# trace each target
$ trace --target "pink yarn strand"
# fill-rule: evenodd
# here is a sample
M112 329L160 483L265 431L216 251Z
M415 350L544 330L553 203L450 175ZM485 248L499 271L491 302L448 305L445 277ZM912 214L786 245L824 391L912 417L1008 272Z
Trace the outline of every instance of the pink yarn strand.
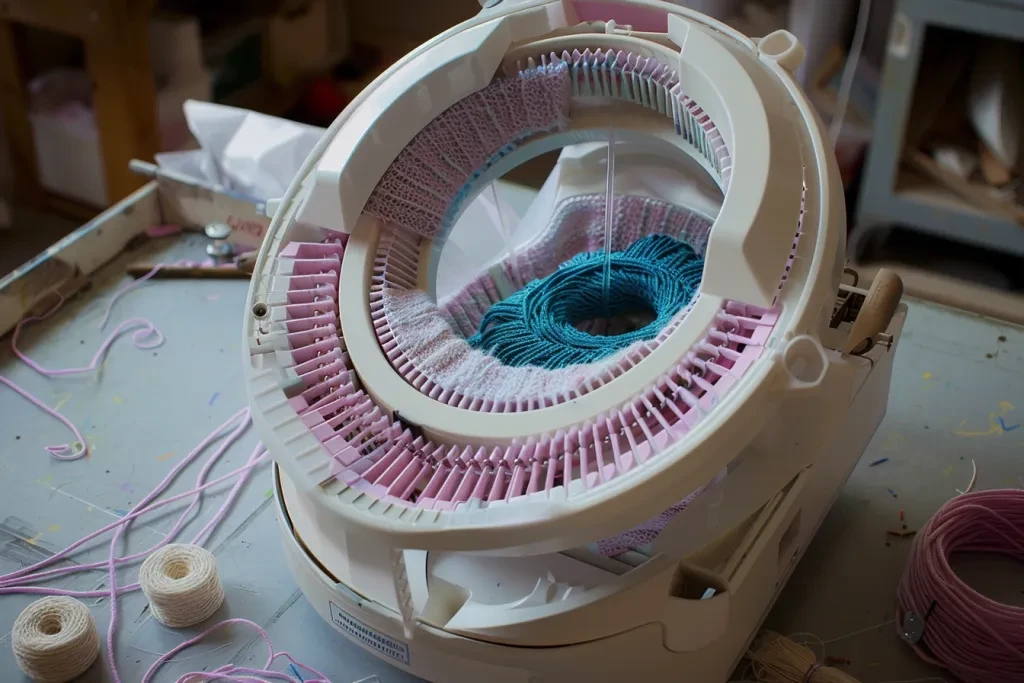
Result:
M37 574L38 570L57 562L70 554L75 550L96 537L160 506L195 494L205 488L200 480L197 488L161 502L161 504L150 506L146 504L150 500L171 481L207 447L240 419L245 416L245 420L239 427L243 428L248 422L248 409L240 409L208 435L165 476L164 480L140 504L135 506L127 515L74 543L63 550L35 564L0 577L0 586L8 584L14 579L20 579L30 574ZM104 561L88 565L78 565L62 568L63 573L68 573L104 567L108 564ZM242 433L236 429L236 433L229 436L229 440L223 449ZM235 476L246 468L243 468L228 476ZM191 511L192 505L185 512Z
M138 582L120 586L117 582L117 567L142 559L175 539L200 504L202 492L232 479L236 479L219 509L193 537L192 544L202 544L226 516L255 468L264 462L267 454L261 443L254 449L244 466L211 481L205 481L213 467L250 424L250 410L244 409L237 412L208 435L159 482L128 514L73 543L63 550L28 567L0 576L0 594L62 595L76 597L108 597L110 604L110 617L107 638L106 658L115 682L121 681L116 665L115 640L118 622L117 597L140 588ZM325 675L297 661L286 652L275 653L265 631L253 622L243 619L231 619L218 624L159 658L143 679L149 681L156 670L183 649L201 640L214 631L233 623L246 624L256 628L268 647L268 659L263 669L226 665L212 672L196 672L179 678L180 682L202 680L252 681L279 680L300 683L297 679L269 668L281 658L318 677L306 679L306 683L331 683ZM35 371L47 377L57 377L94 371L101 367L108 351L118 337L132 330L132 344L139 349L151 349L163 343L163 334L149 320L133 317L120 323L99 347L88 366L52 370L36 363L16 346L25 324L46 320L64 304L64 297L57 291L58 303L41 315L24 319L15 326L11 344L13 353ZM195 496L179 516L171 530L160 542L145 551L118 557L118 546L125 530L138 517L175 502ZM72 461L87 454L88 449L80 432L70 420L6 377L0 376L0 381L37 407L60 421L74 433L80 448L64 445L46 447L54 458ZM106 567L108 590L73 591L29 584ZM107 559L98 562L46 569L108 531L112 531ZM215 441L226 437L200 469L194 489L159 501L154 500ZM115 303L120 297L154 276L162 268L162 263L139 279L117 290L109 302L100 323L100 330L106 326Z
M331 683L325 674L297 661L287 652L275 653L268 635L259 625L247 619L235 618L220 622L193 638L182 643L163 655L153 663L144 676L141 683L150 683L158 670L173 657L189 647L200 642L213 633L230 625L239 624L250 626L255 629L268 648L268 658L262 670L229 664L212 671L206 671L187 673L177 679L177 683L184 683L188 681L253 681L278 680L290 683L301 683L298 679L281 672L270 670L276 660L285 659L297 667L313 674L317 678L305 678L305 683Z
M149 272L135 280L124 285L115 292L108 303L99 326L101 330L106 326L113 307L119 298L123 295L154 277L158 271L167 264L156 264Z
M16 590L20 587L11 585L15 581L25 581L34 582L53 579L62 576L109 567L109 559L98 562L68 566L20 577L14 577L7 582L7 577L0 578L0 594L7 592L30 592ZM203 535L221 521L231 507L238 493L247 481L255 462L262 453L262 448L258 447L245 467L235 471L232 476L241 475L231 489L227 498L216 515L210 520L197 537ZM120 565L133 562L144 558L156 550L174 541L199 501L198 496L181 514L171 531L157 544L146 550L130 555L115 558L115 564ZM205 473L241 432L237 430L231 436L229 441L222 445L206 464L197 486L190 492L197 492L203 489ZM90 591L86 592L64 591L60 593L45 592L56 590L47 588L36 588L31 591L43 594L57 594L75 597L102 597L109 594L109 591ZM136 590L140 586L136 583L119 588L119 595ZM128 521L109 525L109 529L120 529L133 520L125 516ZM154 508L148 506L138 512L144 513ZM5 592L3 588L12 588ZM198 543L195 538L192 543Z
M266 456L265 451L254 463L239 468L199 487L157 502L138 512L127 516L81 539L59 553L34 566L49 564L68 555L83 544L121 525L125 519L133 519L221 484L264 463ZM15 594L59 595L80 598L100 598L109 596L109 590L75 591L45 587L21 585L0 585L0 595ZM136 583L117 588L119 595L136 590L140 585ZM100 568L108 566L105 560L91 565L83 565L82 568ZM36 575L31 576L14 577L14 579L30 582L36 580ZM0 579L7 580L13 573L0 577ZM18 571L25 572L28 568Z
M55 458L61 460L77 460L88 453L85 441L81 433L75 425L58 411L47 406L39 399L3 375L0 375L0 383L4 384L43 411L61 422L74 434L77 441L73 444L65 444L46 446L46 450ZM76 444L80 447L75 449Z
M58 302L43 314L26 318L18 322L12 334L11 345L12 352L34 371L47 377L57 377L92 372L100 367L111 345L124 333L132 331L132 342L137 349L146 350L160 346L164 340L162 332L149 320L142 318L131 318L121 322L102 343L87 366L58 369L47 368L34 361L18 348L18 341L25 325L46 320L58 311L65 301L60 291L54 291ZM88 446L77 427L57 411L48 407L29 392L8 378L0 375L1 382L54 418L62 422L75 436L80 447L76 450L73 443L47 446L46 450L55 458L63 460L76 460L88 454ZM112 307L119 297L133 287L155 275L162 263L140 279L118 290L110 300L100 325L100 330L106 325Z
M44 321L52 316L65 302L64 297L57 291L58 303L43 314L23 319L16 326L12 336L11 347L16 356L38 373L48 377L64 376L92 372L99 368L113 342L121 335L133 329L135 330L132 336L133 345L140 350L147 350L160 346L164 340L162 332L149 320L142 318L130 318L120 323L110 335L104 340L88 365L80 367L57 369L49 369L34 361L18 348L17 344L24 326L36 322ZM110 305L122 294L128 289L115 293ZM101 323L99 330L105 326L110 306ZM147 337L153 338L147 341Z
M121 683L116 664L115 641L118 618L117 601L117 568L116 555L119 542L124 531L132 520L128 520L115 529L110 542L110 550L108 558L108 577L110 604L110 616L107 637L107 658L115 683ZM213 455L199 473L197 485L201 485L209 470L230 445L248 426L250 418L249 409L242 410L243 418L241 424L234 430L225 443ZM177 466L149 493L129 512L134 512L144 507L163 491L174 479L176 475L186 465L184 461ZM198 503L198 495L181 516L175 526L175 533L180 529L188 515ZM214 518L218 521L226 514L228 507L234 500L234 495L230 495ZM256 459L261 448L257 447L247 463L250 463ZM189 462L198 455L198 449L188 458ZM237 490L237 482L233 492ZM246 474L241 483L247 478Z
M20 593L46 595L66 595L76 597L107 597L110 601L110 624L107 635L107 660L115 681L121 681L117 670L114 643L117 626L117 597L140 588L137 582L122 586L117 583L117 566L145 557L157 548L173 541L199 503L198 494L205 489L233 478L238 477L220 508L195 536L195 541L201 541L222 521L250 476L252 469L264 461L266 452L260 444L256 447L243 467L210 482L204 482L212 467L245 430L250 422L248 409L243 409L232 416L210 434L165 476L163 480L121 519L81 539L64 550L30 567L10 573L0 578L0 594ZM191 496L197 496L181 514L172 529L160 543L144 552L122 557L117 556L118 544L127 526L136 518L164 505ZM108 589L100 591L71 591L41 586L13 585L15 581L30 582L106 567L108 575ZM190 464L214 441L233 425L232 431L206 462L197 477L197 485L194 489L158 502L152 501L169 486L183 469ZM76 549L110 529L114 531L110 543L107 561L54 569L42 572L37 571L67 556Z
M13 572L0 578L0 594L33 593L49 595L65 595L73 597L104 597L108 591L68 591L51 588L36 588L31 586L14 584L18 581L26 581L30 582L46 580L77 572L102 568L107 566L107 560L26 575L31 567ZM256 461L246 465L201 486L160 501L108 525L84 537L59 553L33 566L38 567L48 565L70 554L80 546L119 526L127 519L133 519L170 504L215 487L241 474L249 472L265 462L266 453L264 451ZM118 564L139 559L162 545L162 544L148 550L143 553L117 558Z
M107 638L107 650L108 662L116 682L121 681L116 668L115 649L115 642L117 623L117 611L116 598L117 592L115 555L120 537L128 523L118 527L111 541L108 569L108 579L110 586L110 617ZM232 506L237 495L248 479L251 469L242 473L218 511L196 536L192 543L197 543L197 539L204 538L223 518ZM223 451L219 450L201 470L197 484L201 484L212 465ZM198 496L180 518L175 526L175 535L187 516L198 503ZM262 445L258 445L248 459L247 465L251 465L261 458ZM245 420L232 435L235 439L249 425L249 411L245 410ZM164 481L140 503L147 502L169 484L169 478ZM168 534L167 542L172 537Z

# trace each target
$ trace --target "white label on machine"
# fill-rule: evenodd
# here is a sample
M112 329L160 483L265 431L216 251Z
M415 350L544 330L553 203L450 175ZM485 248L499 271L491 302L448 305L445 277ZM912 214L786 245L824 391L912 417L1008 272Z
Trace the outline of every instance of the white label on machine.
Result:
M350 615L331 601L330 606L332 621L348 635L365 645L381 652L399 662L409 665L410 661L408 645L389 636L371 627Z

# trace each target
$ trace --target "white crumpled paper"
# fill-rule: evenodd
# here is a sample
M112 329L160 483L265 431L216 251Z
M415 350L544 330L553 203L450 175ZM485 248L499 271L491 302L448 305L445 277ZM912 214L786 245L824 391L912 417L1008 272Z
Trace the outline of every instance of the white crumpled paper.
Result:
M186 120L201 149L157 154L156 159L160 167L212 184L259 201L281 197L305 158L323 134L324 129L237 108L207 102L187 100L183 107Z

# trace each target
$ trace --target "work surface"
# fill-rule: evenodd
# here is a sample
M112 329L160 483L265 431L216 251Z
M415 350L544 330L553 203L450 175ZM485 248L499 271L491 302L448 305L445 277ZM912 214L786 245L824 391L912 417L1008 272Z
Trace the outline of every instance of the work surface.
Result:
M885 622L893 619L895 588L909 549L909 541L887 538L885 530L898 527L900 509L914 529L971 479L972 459L978 464L978 488L1016 487L1024 480L1024 430L1017 431L1024 405L1024 337L1020 329L914 301L896 359L888 414L766 623L782 633L809 632L826 641L866 629L829 645L827 653L852 660L847 670L865 683L941 676L941 672L921 664ZM125 513L210 431L246 404L242 383L240 341L245 281L150 281L116 303L109 328L134 315L149 318L164 332L167 341L158 349L139 351L124 337L116 342L100 372L51 380L35 373L9 353L9 336L2 341L0 372L59 410L83 430L92 452L87 459L62 463L48 456L45 446L74 439L62 425L0 385L0 574L37 561ZM409 676L372 657L326 625L302 597L286 567L276 527L269 467L259 470L207 545L217 556L228 599L212 621L241 616L263 625L276 647L325 672L336 683L348 683L375 674L382 682L411 680ZM89 291L80 294L49 320L26 329L20 346L43 366L85 366L107 333L97 327L129 260L166 261L197 253L203 240L193 237L147 245L142 251L123 255L100 272ZM149 615L144 596L136 592L119 600L118 661L122 681L138 681L155 658L200 629L177 631L164 628ZM186 671L216 668L226 662L263 664L266 650L253 632L235 626L183 654L156 679L170 682ZM30 596L0 596L0 681L21 681L10 648L10 626ZM144 550L164 537L182 508L166 515L149 517L128 532L121 552ZM251 428L214 469L212 477L243 465L258 438ZM989 582L992 597L1023 604L1024 577L1017 568L1016 581ZM179 538L189 539L219 506L227 491L227 484L203 501L200 513ZM106 586L105 573L97 570L56 586L92 590ZM103 634L109 621L107 599L87 600ZM108 543L97 543L74 560L81 563L106 558ZM106 665L96 664L81 681L111 681ZM199 466L188 469L170 490L191 489ZM135 569L122 571L123 582L134 581ZM983 572L981 565L965 564L965 573Z

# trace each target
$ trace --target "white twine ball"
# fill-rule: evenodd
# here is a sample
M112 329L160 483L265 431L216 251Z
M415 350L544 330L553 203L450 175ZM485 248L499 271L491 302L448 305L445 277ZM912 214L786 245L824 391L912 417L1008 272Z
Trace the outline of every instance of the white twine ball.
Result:
M72 597L55 596L42 598L29 605L15 620L12 631L12 647L18 666L27 676L40 683L66 683L82 674L93 664L99 653L99 638L96 627L88 607Z
M185 627L194 625L210 617L220 606L224 599L224 592L217 571L215 556L204 548L189 544L169 544L151 554L144 562L140 570L139 582L143 591L149 600L151 613L161 623L170 627Z

